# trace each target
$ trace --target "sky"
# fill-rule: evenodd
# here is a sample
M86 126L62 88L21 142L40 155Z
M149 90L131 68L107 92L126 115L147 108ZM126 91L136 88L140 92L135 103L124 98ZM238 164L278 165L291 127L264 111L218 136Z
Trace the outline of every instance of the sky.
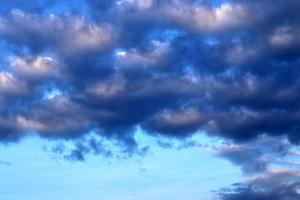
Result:
M1 0L0 5L0 200L43 199L131 200L135 199L214 200L295 200L300 199L299 145L300 139L300 52L300 0L77 0L64 1L54 0Z

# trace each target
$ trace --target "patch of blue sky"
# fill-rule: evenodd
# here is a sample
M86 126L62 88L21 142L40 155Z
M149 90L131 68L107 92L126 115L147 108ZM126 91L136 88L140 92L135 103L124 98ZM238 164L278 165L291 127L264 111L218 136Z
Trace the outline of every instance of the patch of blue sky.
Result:
M232 1L230 0L214 0L210 1L210 3L213 8L217 8L223 5L224 4L229 3Z
M0 13L16 12L33 13L38 13L46 16L50 14L63 14L72 12L76 13L75 12L83 14L87 10L87 6L84 0L74 0L64 1L54 0L42 1L38 2L29 0L27 1L19 0L9 1L1 1L0 4Z
M235 78L236 73L234 69L232 68L230 68L226 70L223 72L224 77L231 78Z
M177 38L178 37L183 35L184 33L184 32L174 29L163 29L157 28L150 32L148 36L148 40L153 41L170 42Z
M155 138L145 134L139 128L136 134L136 139L141 143L150 145L151 149L149 153L142 157L138 156L127 159L115 159L99 156L89 156L85 162L73 162L54 159L41 149L43 145L52 143L37 137L32 137L24 139L19 145L0 146L1 157L0 160L11 163L11 165L0 165L0 200L15 200L28 199L35 200L42 199L49 200L55 199L59 200L72 199L82 200L86 199L93 200L99 199L114 200L132 200L139 199L148 200L153 199L160 200L171 199L176 200L183 199L196 200L200 199L207 200L213 199L213 194L211 191L231 184L237 181L241 178L241 173L239 168L232 165L227 161L215 157L204 148L197 146L182 149L174 148L163 149L158 147ZM207 145L215 145L215 139L209 138L203 134L197 134L193 139Z
M115 58L119 58L125 56L126 56L126 50L125 50L121 48L116 48L118 49L115 49L113 54Z
M52 99L58 96L61 96L63 94L61 90L59 88L55 88L55 87L49 90L46 90L44 91L43 100Z
M13 58L14 58L14 54L11 52L7 50L10 49L10 48L7 42L3 40L0 39L0 52L1 50L0 59L0 70L9 70L9 65Z
M203 40L206 45L210 46L214 46L218 44L219 44L219 42L215 37L211 36L205 36Z
M47 16L53 14L57 15L66 14L72 14L74 13L79 14L84 16L88 16L88 7L85 1L83 0L70 0L68 1L56 1L47 9L43 13L43 15Z

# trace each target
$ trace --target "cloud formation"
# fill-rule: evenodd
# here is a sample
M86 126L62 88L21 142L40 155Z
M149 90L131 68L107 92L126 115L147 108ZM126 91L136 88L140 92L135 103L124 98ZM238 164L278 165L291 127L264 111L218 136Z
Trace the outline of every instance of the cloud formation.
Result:
M293 145L284 138L276 137L261 136L257 139L246 143L238 144L224 144L213 149L215 154L228 160L234 164L241 167L241 169L245 176L242 182L233 184L231 187L223 188L216 192L219 200L224 200L256 199L272 199L270 200L289 199L293 200L300 198L299 189L300 185L299 172L299 149L297 145Z
M224 158L229 160L234 164L240 166L245 174L251 174L264 173L270 171L271 165L277 162L285 163L284 158L290 154L292 154L291 150L293 146L285 140L281 138L274 138L263 136L256 140L241 144L229 144L217 147L212 150L216 155Z
M295 200L300 198L300 195L298 191L300 186L299 177L299 173L291 171L271 171L267 176L256 178L258 179L251 180L246 184L242 184L238 183L234 185L232 189L224 189L220 194L220 199L225 200L240 200L244 199L248 200L252 199L263 200Z
M300 166L298 162L284 160L292 154L298 154L291 150L300 140L300 75L299 71L300 57L300 0L230 0L226 1L188 0L73 0L66 3L62 1L18 0L1 0L0 7L0 143L15 142L28 135L37 134L42 138L61 140L49 150L61 155L64 159L84 161L87 154L113 156L112 148L104 141L109 141L119 148L119 157L135 154L143 155L148 151L148 146L141 147L134 138L134 133L139 129L157 138L157 145L166 148L174 147L172 142L164 142L161 138L176 138L183 142L183 146L198 145L186 142L186 138L199 131L209 135L232 140L233 144L216 147L214 153L240 167L247 178L243 183L239 183L218 192L219 198L226 200L252 199L285 200L299 199L299 174L295 168ZM289 169L281 170L273 166L279 163ZM65 145L64 141L73 141L72 148ZM0 165L8 165L8 163L0 161ZM93 132L93 137L87 134Z
M299 64L300 41L299 36L299 13L300 4L297 0L277 1L255 1L235 0L219 4L210 3L206 1L187 1L177 0L159 1L150 0L144 1L134 0L108 1L87 0L81 2L82 7L63 7L70 9L64 12L48 9L60 5L54 1L47 9L47 4L19 4L4 3L5 9L1 10L0 23L1 49L5 49L0 68L0 113L1 142L13 141L33 132L43 137L60 138L75 138L94 130L102 136L125 140L131 137L135 128L140 127L150 134L181 138L186 137L199 130L209 134L240 141L245 141L264 134L272 136L286 135L291 142L299 142L299 92L300 87ZM47 92L55 90L60 94L47 98ZM38 5L43 7L37 10Z

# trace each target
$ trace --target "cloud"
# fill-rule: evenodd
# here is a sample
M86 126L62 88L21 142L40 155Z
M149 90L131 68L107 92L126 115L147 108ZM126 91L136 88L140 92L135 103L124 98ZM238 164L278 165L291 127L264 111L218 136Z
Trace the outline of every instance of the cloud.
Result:
M218 147L212 150L216 155L224 158L229 160L234 164L240 166L245 174L251 174L264 173L269 171L272 166L278 162L284 163L284 159L291 151L292 145L283 139L281 138L274 138L263 136L256 140L241 144L229 144Z
M224 144L213 149L214 154L229 160L234 164L240 166L245 176L243 182L233 184L231 187L223 188L216 192L218 199L227 200L252 199L269 199L273 200L286 199L298 199L300 196L299 191L300 177L298 169L298 162L299 157L298 150L298 146L292 144L285 139L276 137L261 136L261 137L253 141L240 144Z
M280 1L252 1L236 0L212 7L208 2L174 0L166 1L112 1L108 3L88 0L71 12L56 13L7 5L8 12L1 12L0 23L1 47L6 50L4 58L1 62L0 83L1 100L0 113L1 142L13 141L33 132L42 137L60 139L76 139L95 129L100 136L117 139L129 144L133 143L133 130L140 127L149 134L180 138L186 137L197 131L203 131L208 134L241 142L245 142L262 135L277 136L287 136L291 142L296 143L300 140L299 133L299 99L300 79L298 71L299 61L299 19L298 10L300 3L294 0ZM52 98L45 98L45 93L54 89L60 94ZM251 152L257 150L242 146ZM229 157L233 160L232 151Z
M225 200L238 200L242 199L273 200L294 200L299 199L300 195L298 191L300 186L299 177L299 173L292 171L273 171L263 177L258 178L250 181L246 184L235 184L232 189L225 189L221 191L219 195L220 199Z
M53 76L57 70L57 64L53 58L49 57L46 57L38 56L34 58L27 58L17 57L12 61L11 65L16 72L16 73L20 73L20 75L28 76L28 78L39 79L45 79L45 78Z
M113 42L113 38L115 34L115 30L108 24L97 24L87 21L84 16L58 16L54 14L43 16L36 14L27 13L20 10L13 10L4 17L2 16L0 20L0 35L1 35L14 44L19 46L24 45L31 50L41 52L41 51L53 48L52 50L65 54L82 53L103 49L108 47L111 42ZM10 25L14 23L14 27Z
M10 95L22 95L26 93L26 84L22 81L20 80L12 74L8 72L3 72L5 71L1 72L0 73L0 91L5 94Z

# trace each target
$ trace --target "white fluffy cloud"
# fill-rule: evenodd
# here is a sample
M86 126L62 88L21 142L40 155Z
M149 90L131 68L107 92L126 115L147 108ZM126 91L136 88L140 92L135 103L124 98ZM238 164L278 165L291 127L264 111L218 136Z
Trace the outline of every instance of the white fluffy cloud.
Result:
M30 77L34 78L41 79L53 76L58 69L58 64L53 58L49 57L37 56L38 57L30 58L16 57L11 63L11 65L16 72L17 73Z
M23 95L27 93L28 91L25 82L24 82L16 77L12 74L8 72L2 72L4 71L0 72L0 92L2 92L9 95Z

